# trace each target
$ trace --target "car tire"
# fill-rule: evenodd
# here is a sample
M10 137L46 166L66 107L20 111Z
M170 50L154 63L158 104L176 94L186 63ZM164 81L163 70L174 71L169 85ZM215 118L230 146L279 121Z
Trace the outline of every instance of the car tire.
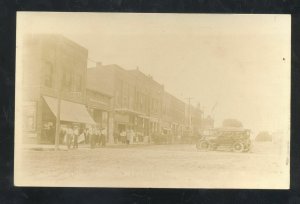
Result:
M240 142L237 142L233 144L232 148L233 152L243 152L245 148L244 149L244 144Z
M207 151L210 149L210 145L209 142L205 141L199 141L196 146L196 147L198 150Z

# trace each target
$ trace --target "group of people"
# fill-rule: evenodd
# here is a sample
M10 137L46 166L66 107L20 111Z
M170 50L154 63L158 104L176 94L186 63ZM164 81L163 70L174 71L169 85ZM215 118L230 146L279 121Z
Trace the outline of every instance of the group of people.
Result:
M106 133L105 128L93 127L85 128L83 129L76 125L75 126L69 125L67 127L61 128L60 135L60 139L61 143L67 144L66 145L68 149L74 148L72 149L77 149L78 147L78 143L81 143L90 144L91 149L96 147L99 146L105 147L106 143Z
M80 130L78 126L67 125L69 126L62 128L61 127L60 136L60 142L66 144L68 149L72 149L70 148L77 149L78 147L78 138L80 134Z
M130 144L141 142L143 142L143 136L142 134L131 129L127 129L129 130L125 130L118 132L116 130L114 137L115 143Z
M106 143L106 130L105 128L93 127L89 127L84 130L85 143L87 144L89 143L91 148L100 147L105 147Z

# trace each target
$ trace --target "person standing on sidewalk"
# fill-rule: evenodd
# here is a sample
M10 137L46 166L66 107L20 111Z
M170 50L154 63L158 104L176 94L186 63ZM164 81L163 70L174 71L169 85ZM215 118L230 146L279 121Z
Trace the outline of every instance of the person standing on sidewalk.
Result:
M87 144L90 144L91 145L92 140L93 128L91 127L89 127L86 132L87 136Z
M106 145L106 131L107 133L106 128L102 128L101 133L101 141L102 147L105 147Z
M92 150L95 146L96 140L95 142L96 138L96 128L94 127L92 127L90 133L90 142L91 148Z
M126 136L126 131L124 130L120 133L120 137L123 144L126 144L127 137Z
M100 131L98 125L95 130L95 146L97 146L95 147L100 146L100 141L101 143L100 138L101 132Z
M88 129L86 128L85 127L83 131L84 139L84 144L87 144L88 142Z
M118 144L119 142L119 132L118 131L114 131L113 133L114 139L114 144Z
M66 128L64 127L62 127L60 131L59 138L59 144L64 144L64 142L66 139L65 140L66 134Z
M73 128L72 130L71 126L68 126L66 133L67 148L70 149L71 148L71 144L73 139Z
M78 140L79 132L79 128L80 127L76 126L74 128L74 140L73 147L74 149L78 149Z
M130 129L128 130L126 136L127 134L127 141L126 142L128 145L133 143L133 138L134 134L133 136L133 131L134 130Z

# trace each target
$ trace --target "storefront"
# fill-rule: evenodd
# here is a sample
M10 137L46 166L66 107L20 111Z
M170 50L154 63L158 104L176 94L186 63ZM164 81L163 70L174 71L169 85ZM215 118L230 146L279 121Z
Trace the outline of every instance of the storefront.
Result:
M68 125L77 125L82 130L90 125L96 125L96 123L88 112L84 104L76 103L64 100L61 100L60 115L61 127L65 127ZM47 96L43 96L42 111L42 127L40 139L40 143L50 144L54 144L55 140L56 120L58 109L58 100L59 99Z
M130 121L130 115L128 113L122 112L116 112L114 116L115 127L115 131L119 134L122 132L126 131L126 130L130 129L131 124Z
M115 112L114 118L115 130L115 134L117 138L120 134L125 131L126 132L133 132L134 136L134 142L137 143L145 143L149 142L149 136L150 126L151 122L149 122L149 117L146 116L138 112L126 109L116 109Z
M24 102L23 105L23 119L22 117L23 122L22 127L24 133L23 141L26 143L36 143L38 136L37 129L38 131L37 122L37 104L39 104L35 101L31 101L33 102Z
M106 132L105 137L106 135L106 141L110 143L114 142L113 141L113 127L111 113L110 102L111 96L103 94L102 93L90 90L87 90L87 95L86 97L88 110L94 120L99 128L100 128Z

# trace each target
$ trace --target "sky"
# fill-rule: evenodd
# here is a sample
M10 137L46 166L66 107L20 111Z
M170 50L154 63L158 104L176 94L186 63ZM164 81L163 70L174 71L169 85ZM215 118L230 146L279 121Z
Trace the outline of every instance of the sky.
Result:
M95 66L94 60L103 64L117 64L126 69L134 69L138 67L143 72L152 76L155 80L164 85L166 91L186 102L186 97L192 97L192 104L200 103L205 115L212 115L215 120L216 126L221 126L223 120L227 118L234 118L240 120L244 126L256 132L265 130L270 131L275 131L279 130L288 131L290 126L290 77L291 21L289 15L257 15L209 14L172 14L94 13L18 12L17 17L17 37L27 33L57 33L65 36L88 49L89 61L87 66Z

